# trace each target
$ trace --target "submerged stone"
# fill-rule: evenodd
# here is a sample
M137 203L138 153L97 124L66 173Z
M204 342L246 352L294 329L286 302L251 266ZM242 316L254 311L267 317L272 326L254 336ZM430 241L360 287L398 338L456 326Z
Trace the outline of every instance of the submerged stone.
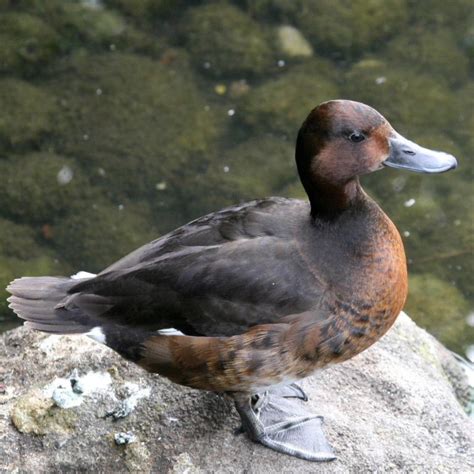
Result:
M284 134L289 137L295 137L298 128L308 113L316 104L339 96L339 91L333 76L334 68L323 61L316 59L290 70L279 77L267 81L252 89L243 99L240 106L239 115L240 120L255 131L270 131ZM301 93L310 90L311 94Z
M410 290L406 310L411 312L420 326L424 327L450 347L462 354L467 346L474 338L474 328L465 325L465 320L469 312L469 305L459 290L452 285L430 274L413 274L410 279Z
M436 30L423 32L417 31L411 31L406 34L398 36L391 41L384 56L391 64L395 64L406 69L407 66L423 75L428 73L432 77L441 82L456 86L462 83L468 78L469 70L469 60L458 46L451 30L438 28Z
M128 205L121 209L119 207L106 202L99 202L90 207L78 207L75 212L65 218L57 225L53 242L59 252L63 254L70 264L75 267L94 272L101 270L141 245L157 237L158 233L150 224L150 218L148 210L135 205Z
M243 12L234 6L218 3L195 7L186 14L182 22L183 33L186 39L186 43L192 55L195 65L208 74L213 76L260 75L269 69L272 64L273 55L267 37L260 26Z
M448 130L454 129L459 119L457 104L453 93L443 84L433 78L428 74L423 74L374 58L370 58L355 63L346 76L344 90L352 98L366 103L381 111L391 123L396 124L398 130L402 133L408 132L412 136L425 130L428 122L433 129Z
M407 4L406 0L351 0L308 0L300 3L300 7L296 15L297 24L317 48L318 52L333 57L348 57L361 54L368 49L376 48L381 45L381 41L391 37L406 25L408 14Z
M289 57L309 57L313 55L313 50L310 43L306 39L299 30L294 27L288 25L277 27L277 35L279 50L285 55Z
M116 197L121 199L125 196L155 196L157 182L174 183L173 174L181 172L189 160L197 160L208 150L216 136L217 129L213 111L206 110L204 101L192 80L191 72L181 63L165 65L148 58L125 54L107 54L78 56L71 59L69 67L50 83L51 90L57 90L62 102L62 120L57 129L59 135L58 146L64 153L75 157L88 168L95 184L106 187ZM169 192L159 197L165 204L169 202Z
M24 222L35 223L52 223L62 215L66 214L80 200L87 195L85 188L86 180L73 160L49 152L39 152L16 156L12 155L6 160L0 161L0 174L4 180L4 185L0 187L0 204L3 212ZM65 166L72 174L67 182L62 181L60 174Z
M51 131L55 127L58 110L54 96L41 89L21 80L5 78L0 80L0 145L9 146L15 146L36 141L44 134Z
M12 12L0 12L0 71L18 73L29 75L40 72L39 68L44 66L57 55L59 35L48 24L41 19L32 15L26 13Z

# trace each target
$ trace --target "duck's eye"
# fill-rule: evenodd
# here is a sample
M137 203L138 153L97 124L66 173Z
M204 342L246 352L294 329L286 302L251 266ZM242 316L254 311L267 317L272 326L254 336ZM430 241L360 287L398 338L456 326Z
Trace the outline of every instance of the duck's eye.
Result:
M354 132L349 135L349 138L352 142L357 143L358 143L364 140L365 138L365 137L362 133L356 132Z

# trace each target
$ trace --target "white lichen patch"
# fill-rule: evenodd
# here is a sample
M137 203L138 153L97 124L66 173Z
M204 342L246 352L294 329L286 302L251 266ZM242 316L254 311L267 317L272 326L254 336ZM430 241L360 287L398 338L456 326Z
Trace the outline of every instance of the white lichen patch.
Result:
M54 350L61 338L61 336L57 335L50 335L44 339L39 343L38 347L40 351L47 355L50 355Z
M125 390L128 395L122 402L120 409L115 412L115 417L122 418L128 416L131 412L135 410L139 401L144 398L148 398L151 393L151 389L148 387L140 387L136 383L128 382L124 386Z
M58 378L54 380L47 386L43 390L44 394L52 399L57 406L61 408L70 408L78 406L84 401L84 397L89 397L97 393L108 391L112 381L110 374L105 372L97 372L89 371L86 375L79 377L75 374L69 378ZM111 391L112 398L116 398L115 397Z

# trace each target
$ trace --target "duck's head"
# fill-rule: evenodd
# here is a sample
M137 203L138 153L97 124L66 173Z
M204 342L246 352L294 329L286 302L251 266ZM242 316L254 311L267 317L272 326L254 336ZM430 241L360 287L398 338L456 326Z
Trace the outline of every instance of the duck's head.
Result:
M440 173L453 169L457 166L457 161L453 156L443 152L435 151L420 146L397 133L383 116L374 109L364 104L348 100L332 100L321 104L311 111L301 127L298 136L296 150L296 161L301 180L310 199L313 214L320 212L336 213L348 206L358 191L358 176L370 173L386 166L424 173Z

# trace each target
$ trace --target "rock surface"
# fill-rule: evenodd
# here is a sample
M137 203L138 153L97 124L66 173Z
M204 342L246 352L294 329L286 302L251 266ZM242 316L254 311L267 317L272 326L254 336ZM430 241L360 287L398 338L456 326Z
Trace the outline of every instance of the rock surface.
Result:
M436 472L451 473L472 472L474 455L472 439L472 423L457 400L454 393L464 393L467 383L451 353L402 313L392 330L377 344L351 361L330 368L303 382L312 411L325 415L325 431L339 458L335 462L316 464L279 454L249 441L246 436L233 434L239 423L231 401L218 394L201 392L178 386L156 375L150 375L123 360L110 350L83 337L45 336L20 328L6 333L0 337L0 472L148 472L173 473L222 472L311 472L336 473L359 472Z

